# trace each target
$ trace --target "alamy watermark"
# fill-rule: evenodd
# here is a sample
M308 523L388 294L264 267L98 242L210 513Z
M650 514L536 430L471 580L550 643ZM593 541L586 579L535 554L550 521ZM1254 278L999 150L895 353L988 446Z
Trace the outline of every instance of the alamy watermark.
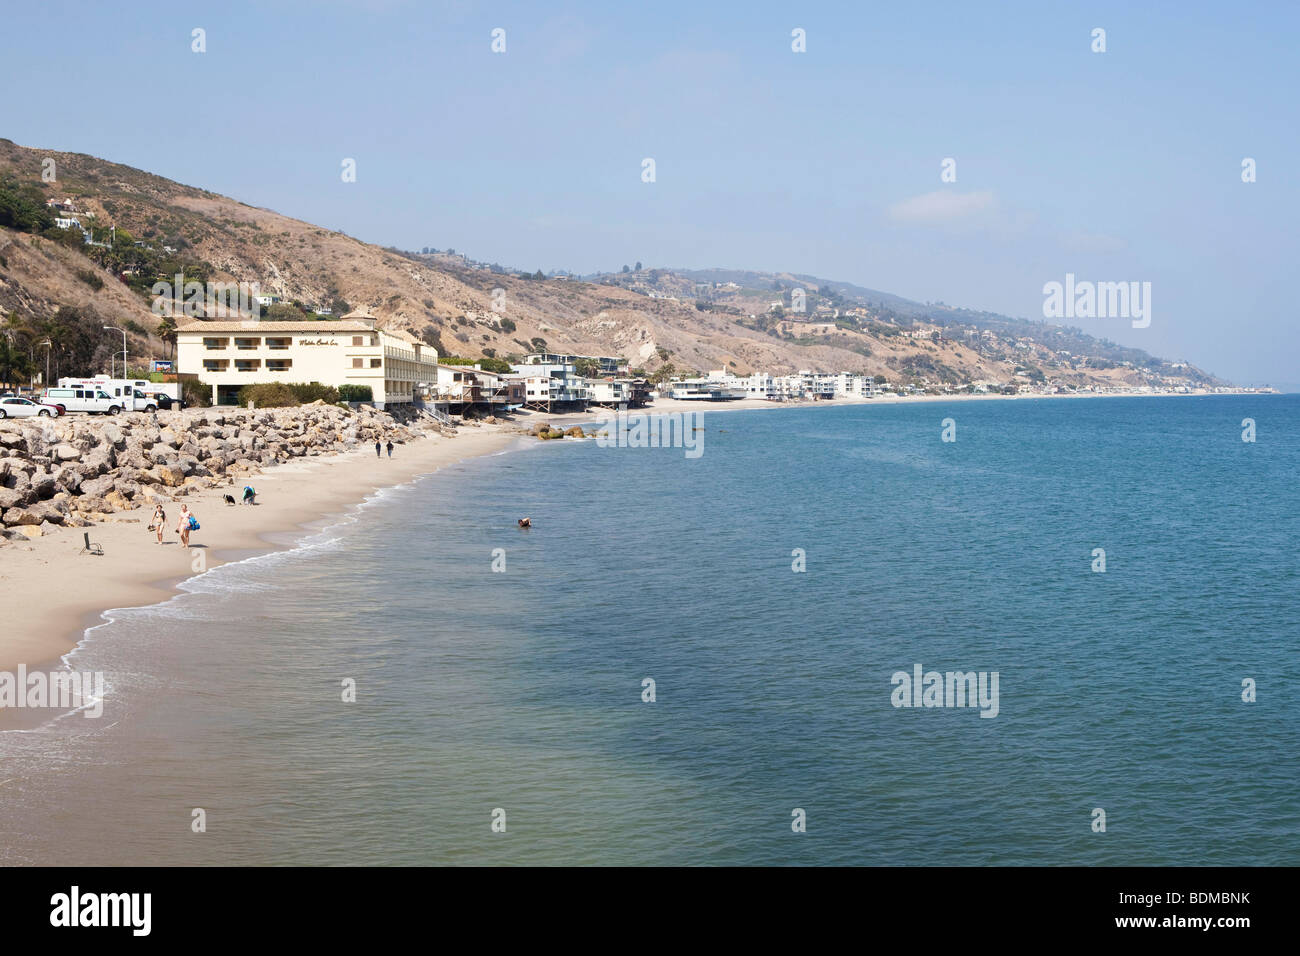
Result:
M703 411L629 414L622 405L617 413L606 411L596 416L597 427L596 442L599 447L628 448L683 448L688 460L702 456L704 442Z
M66 711L81 710L86 718L98 718L103 714L104 672L57 671L50 673L36 671L29 673L25 665L19 665L17 672L0 671L0 708L55 709Z
M896 671L890 679L894 689L891 694L891 703L896 708L927 707L961 708L979 706L981 718L995 718L999 712L999 672L924 672L921 663L915 663L912 672Z
M259 282L186 282L182 273L177 273L173 281L160 281L153 284L151 291L154 298L151 308L152 313L161 317L182 314L189 317L233 317L256 321L260 319L262 296Z
M1049 281L1041 288L1044 295L1043 316L1050 319L1075 318L1129 318L1133 328L1147 328L1151 322L1151 282L1097 282L1085 281L1077 282L1074 273L1066 273L1065 282Z

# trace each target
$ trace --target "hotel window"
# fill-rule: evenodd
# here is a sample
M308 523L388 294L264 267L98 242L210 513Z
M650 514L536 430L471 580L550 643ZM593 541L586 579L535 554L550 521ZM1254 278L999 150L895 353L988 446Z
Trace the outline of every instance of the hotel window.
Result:
M261 366L261 360L257 359L235 360L236 370L242 372L250 372L258 370Z
M266 365L267 371L286 371L292 368L292 359L268 359Z
M204 337L203 342L205 349L212 350L224 349L227 345L229 340L225 338Z
M235 337L235 344L236 348L242 350L253 350L258 348L260 344L260 338L253 338Z
M352 367L358 369L364 367L364 359L360 358L352 358Z
M363 336L353 336L352 343L353 347L359 347L363 346Z
M372 358L370 361L370 368L378 368L382 367L382 359L376 358Z
M229 360L221 359L203 359L204 371L223 371L227 369L229 364Z
M279 338L267 337L265 343L268 348L274 350L287 350L290 346L291 342L291 338Z

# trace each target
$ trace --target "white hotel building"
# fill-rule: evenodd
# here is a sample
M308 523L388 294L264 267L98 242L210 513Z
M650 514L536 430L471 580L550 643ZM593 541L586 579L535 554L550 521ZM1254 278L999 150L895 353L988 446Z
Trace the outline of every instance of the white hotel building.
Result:
M376 407L413 402L416 392L437 381L437 350L404 331L378 329L374 317L353 313L339 320L267 321L197 321L178 327L176 335L177 370L183 374L196 374L201 382L211 388L213 405L236 405L240 386L274 382L370 386Z

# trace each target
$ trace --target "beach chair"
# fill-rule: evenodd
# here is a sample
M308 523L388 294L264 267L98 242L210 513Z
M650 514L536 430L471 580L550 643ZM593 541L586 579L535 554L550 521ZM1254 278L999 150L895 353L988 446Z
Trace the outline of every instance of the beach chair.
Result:
M104 552L101 544L92 542L89 537L89 532L83 532L84 548L78 553L85 554L89 554L103 556Z

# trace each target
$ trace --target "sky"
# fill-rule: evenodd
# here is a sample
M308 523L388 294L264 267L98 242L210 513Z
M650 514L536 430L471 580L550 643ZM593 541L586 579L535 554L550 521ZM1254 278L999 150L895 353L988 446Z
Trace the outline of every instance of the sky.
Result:
M26 146L93 154L387 246L454 248L477 259L530 270L615 271L625 265L786 271L845 281L919 300L1043 319L1046 282L1150 282L1150 324L1114 316L1067 320L1084 331L1244 382L1300 391L1300 333L1294 320L1300 149L1297 115L1299 3L996 3L492 3L367 0L118 3L3 0L7 91L0 99L0 135ZM1242 181L1245 159L1254 159L1255 182ZM504 31L504 52L493 52L494 30ZM355 161L355 182L341 175L348 159Z

